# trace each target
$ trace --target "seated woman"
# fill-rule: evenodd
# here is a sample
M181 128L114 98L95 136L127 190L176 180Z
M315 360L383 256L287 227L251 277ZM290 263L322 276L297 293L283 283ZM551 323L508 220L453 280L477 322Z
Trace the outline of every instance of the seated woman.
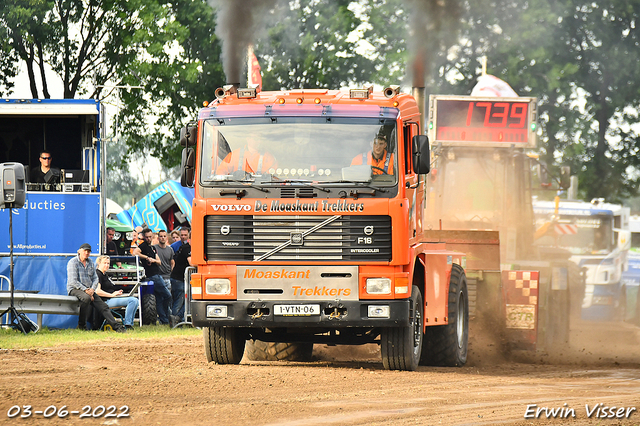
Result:
M112 282L106 274L110 264L110 256L102 255L97 258L96 262L97 266L98 284L96 292L105 302L110 308L119 307L126 307L125 311L124 326L128 329L132 329L136 310L138 309L139 303L138 298L133 296L129 297L117 297L123 294L123 290L117 290Z

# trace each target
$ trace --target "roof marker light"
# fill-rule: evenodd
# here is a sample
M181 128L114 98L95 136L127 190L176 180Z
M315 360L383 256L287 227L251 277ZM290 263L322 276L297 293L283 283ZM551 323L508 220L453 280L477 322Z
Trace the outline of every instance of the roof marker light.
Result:
M303 98L297 98L296 101L298 104L302 104L303 102Z
M356 89L350 89L350 98L353 99L367 99L369 98L369 94L373 91L371 87L368 88Z

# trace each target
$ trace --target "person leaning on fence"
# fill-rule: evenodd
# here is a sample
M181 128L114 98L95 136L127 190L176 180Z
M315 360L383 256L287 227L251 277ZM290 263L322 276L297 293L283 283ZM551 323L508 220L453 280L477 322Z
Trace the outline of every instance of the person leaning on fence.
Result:
M80 308L78 325L78 329L86 329L88 317L91 311L90 305L99 312L100 312L110 326L117 332L125 332L126 328L115 319L108 306L95 291L99 284L98 277L95 266L89 257L91 251L91 247L88 243L84 243L79 248L76 256L71 259L67 265L67 290L69 295L78 298L80 302Z
M123 290L117 290L115 286L106 273L110 265L110 256L102 255L97 258L96 262L97 266L98 284L95 292L104 299L105 303L111 308L120 307L125 307L125 316L123 321L124 325L127 329L133 329L133 323L135 315L139 305L139 301L137 297L133 296L125 297L118 297L123 294Z

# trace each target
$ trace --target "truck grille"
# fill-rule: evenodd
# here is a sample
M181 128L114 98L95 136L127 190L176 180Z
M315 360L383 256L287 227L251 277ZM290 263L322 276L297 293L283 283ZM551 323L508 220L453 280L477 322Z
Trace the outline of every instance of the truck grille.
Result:
M221 261L252 261L256 260L273 261L391 261L391 220L389 216L342 216L311 233L303 235L308 230L331 218L331 216L252 216L212 215L206 217L205 225L206 239L206 255L208 260ZM287 242L288 246L262 259L267 253Z

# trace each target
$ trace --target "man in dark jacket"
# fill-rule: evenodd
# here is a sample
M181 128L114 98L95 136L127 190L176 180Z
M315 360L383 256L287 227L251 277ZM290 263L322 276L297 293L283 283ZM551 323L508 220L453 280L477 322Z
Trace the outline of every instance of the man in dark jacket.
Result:
M143 242L134 250L133 254L140 257L143 266L145 270L146 279L153 282L154 286L154 292L156 299L156 307L159 320L161 324L169 324L170 306L172 298L169 288L166 285L161 275L160 269L161 261L156 250L152 245L152 231L147 228L142 230Z

